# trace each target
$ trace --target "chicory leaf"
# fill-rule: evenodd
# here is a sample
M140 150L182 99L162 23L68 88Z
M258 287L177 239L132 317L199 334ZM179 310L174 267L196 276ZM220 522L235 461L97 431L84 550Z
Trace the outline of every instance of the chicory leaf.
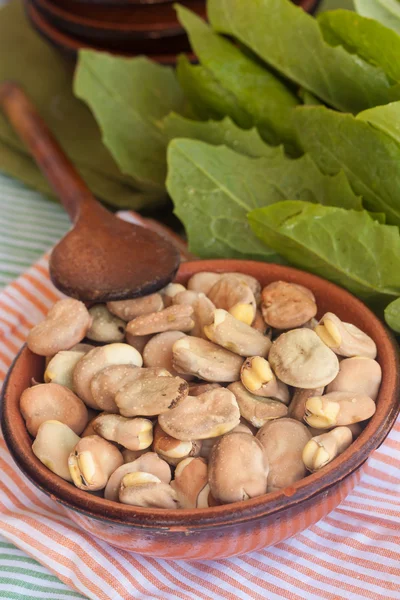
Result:
M400 82L400 64L399 60L400 50L400 37L396 32L373 19L367 18L348 10L337 10L319 13L318 22L326 41L334 46L341 45L348 51L356 54L371 64L382 68L386 75L396 82ZM374 0L368 0L371 4Z
M143 57L130 59L90 50L81 50L74 83L74 94L88 104L102 130L103 140L123 173L132 176L140 189L165 193L166 159L166 148L167 142L160 126L161 119L173 110L179 113L183 106L184 97L172 68L159 65Z
M354 0L355 10L361 15L365 17L369 17L378 21L399 33L400 33L400 5L398 0Z
M189 101L196 115L201 119L221 119L226 116L230 116L238 125L245 129L252 127L252 119L239 105L237 100L231 92L223 87L209 70L201 65L192 65L184 54L178 57L177 66L177 78Z
M179 21L185 29L189 37L193 50L203 66L209 70L225 89L229 90L236 98L237 102L248 115L254 125L258 127L262 136L270 144L288 143L289 148L296 145L294 130L291 120L293 108L299 104L298 99L276 76L244 54L231 42L216 33L197 15L185 7L178 5L176 9Z
M361 200L353 193L343 173L333 178L321 174L309 156L305 155L298 159L290 159L285 156L282 149L270 147L270 157L250 158L223 146L211 146L202 142L184 139L176 139L169 144L167 189L173 201L175 212L185 226L188 235L190 251L203 257L239 257L278 262L278 255L260 242L251 232L246 215L252 209L293 197L309 201L346 206L361 210Z
M175 113L172 113L165 118L163 123L166 136L170 140L177 138L183 138L196 139L214 145L224 145L234 150L239 153L252 157L271 156L275 156L275 149L264 142L261 138L256 128L245 130L240 128L228 117L219 121L196 121L188 119Z
M365 121L366 122L380 130L389 136L400 145L400 102L396 102L364 111L357 115L357 120Z
M399 333L400 333L400 298L397 299L390 303L385 309L384 314L386 323L388 324L390 328Z
M324 277L344 287L375 306L379 306L400 295L400 235L397 227L382 225L372 219L366 211L355 211L291 200L254 210L248 216L250 224L255 234L264 242L294 265Z
M289 0L257 0L257 2L245 2L241 0L208 0L208 15L212 26L219 32L231 35L250 47L260 58L290 79L311 92L326 103L342 111L357 113L364 109L400 98L400 91L391 89L391 85L383 71L367 63L357 56L349 53L341 46L333 47L326 42L316 20Z
M389 224L400 225L400 145L391 137L360 119L321 107L301 107L295 111L294 119L303 149L310 154L322 172L333 175L343 170L356 194L362 195L365 207L373 212L385 212Z

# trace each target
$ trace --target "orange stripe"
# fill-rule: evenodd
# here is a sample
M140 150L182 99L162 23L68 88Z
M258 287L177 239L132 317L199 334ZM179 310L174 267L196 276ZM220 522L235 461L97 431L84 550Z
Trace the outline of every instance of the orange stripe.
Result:
M398 576L400 575L400 569L389 567L381 562L375 562L368 559L363 559L359 558L354 553L350 556L338 550L330 548L329 545L323 545L313 541L302 534L298 537L303 544L310 548L319 552L328 554L339 560L356 565L378 572L376 578L363 573L363 580L372 584L387 588L392 589L393 583L383 580L381 574L383 570L387 574ZM336 566L326 563L328 565L327 570L331 568L339 574L346 573L349 577L357 579L359 573ZM347 545L347 541L344 537L341 545ZM332 537L331 541L336 544L339 542ZM363 552L371 552L364 547ZM389 558L390 552L387 551L386 558ZM318 563L321 564L321 559L319 558ZM308 558L311 556L307 554Z
M123 586L119 583L118 578L115 578L94 559L77 543L60 533L56 528L52 528L37 519L33 519L29 516L19 514L15 515L7 509L6 512L15 518L24 522L38 530L51 540L49 543L59 544L73 551L93 572L97 576L102 578L112 588L127 600L131 600L132 597ZM68 525L63 525L67 530L69 529L75 533L77 532L84 538L88 545L98 550L99 549L97 543L87 535L82 533L78 528L69 527ZM45 554L50 554L54 551L49 547ZM57 558L56 560L62 564L66 564ZM83 575L79 572L77 572L80 578ZM102 571L102 576L99 575L100 568ZM25 534L21 531L21 538ZM110 598L104 597L108 600Z
M382 514L386 516L391 516L395 517L400 518L400 510L393 510L386 508L385 509L377 506L365 506L364 503L360 503L352 502L346 499L346 506L352 508L364 510L371 511L378 514ZM364 517L364 512L363 515Z
M161 563L150 557L146 557L146 559L153 566L155 571L159 571L164 574L165 577L174 584L181 587L189 593L196 594L198 598L202 598L205 600L209 600L209 596L190 586L181 580L174 576L173 572L170 572L161 565ZM196 582L201 586L202 584L201 580L198 579ZM175 568L176 562L174 562L174 570ZM177 593L174 589L175 595ZM189 576L188 579L192 580ZM191 600L191 598L188 599Z
M274 593L283 598L286 598L290 600L293 599L292 593L264 579L261 579L253 573L251 575L251 581L255 581L260 587L266 590ZM240 566L239 564L235 563L234 568L240 575L246 579L249 579L249 573ZM239 559L242 560L246 557L240 555ZM263 571L269 568L264 565ZM260 596L260 598L265 599L265 596ZM243 561L246 562L248 565L248 561Z
M255 558L253 554L249 554L241 557L242 560L253 567L262 570L267 574L269 573L275 577L284 581L296 589L300 588L302 590L306 591L308 594L315 593L329 600L338 600L338 596L330 593L322 589L305 583L299 579L292 576L285 572L283 564L281 565L279 569L269 564L267 565ZM259 552L267 558L272 559L276 562L282 562L293 568L296 566L290 561L284 561L281 557L277 557L272 553L265 549ZM280 588L278 588L281 594L285 593L285 597L289 599L293 599L293 594ZM312 579L315 580L315 573L314 571Z
M191 581L197 584L203 588L215 594L220 592L220 588L211 582L206 579L202 579L199 577L185 570L180 566L179 561L174 561L174 570ZM198 594L206 600L210 600L210 596L201 592L196 589L196 593ZM191 560L186 562L190 565L192 564ZM195 568L198 568L198 563L195 563Z
M374 477L377 479L382 479L382 480L392 484L399 485L399 480L398 478L388 474L386 472L382 471L381 471L370 465L367 465L365 471L365 472Z
M386 446L396 450L400 450L400 441L390 438L387 438L384 443L384 446Z
M393 543L396 545L398 542L398 538L389 534L383 534L367 528L368 527L359 527L346 522L341 519L336 519L332 516L328 515L325 519L328 525L330 525L338 530L342 529L351 533L358 532L372 540L379 542L383 541ZM348 513L353 519L360 518L358 515L354 515L354 513ZM364 524L365 519L365 515L361 515ZM347 514L346 511L340 510L336 512L343 512ZM394 527L395 531L398 532L398 527Z
M30 329L33 326L34 322L25 317L23 313L22 314L22 309L16 309L3 302L0 298L0 305L3 309L5 311L14 316L24 325ZM11 324L11 328L16 328L20 323ZM15 299L10 296L4 292L14 303Z
M24 531L20 530L6 522L2 522L2 528L6 531L8 531L14 535L20 540L29 545L44 555L50 557L53 561L57 562L73 572L93 594L97 594L102 600L110 600L110 598L104 594L101 588L94 584L92 580L88 579L81 571L76 568L76 563L61 553L57 552L50 546L52 537L49 537L49 545L46 546L39 542ZM38 529L38 523L31 518L18 515L18 518L35 529ZM70 579L58 572L54 571L60 579L69 583L73 588L77 589ZM14 515L0 503L2 507L2 514L7 514L14 518ZM65 548L70 548L70 544L62 544ZM39 558L33 555L36 560Z
M396 491L389 490L388 488L381 488L372 484L367 483L364 481L360 484L361 488L371 489L370 490L378 493L379 494L384 494L395 497L397 501L399 498L399 493ZM390 500L385 500L388 501Z
M362 530L362 534L374 541L380 542L381 540L393 543L398 546L398 538L381 534L374 531L365 526ZM332 519L328 517L326 518L327 524L339 530L344 529L345 531L354 532L354 527L341 520ZM358 519L362 518L362 522L369 521L375 525L383 526L382 525L382 519L372 518L366 515L358 515ZM352 540L351 537L346 539L346 543L358 550L362 548L362 543L356 540ZM387 529L392 529L397 533L399 532L398 525L389 521L388 521L383 524ZM378 544L371 552L386 557L386 551L382 549ZM400 561L400 553L396 553L391 550L391 555L396 557L398 555ZM323 530L321 531L318 527L318 535L323 536ZM349 513L349 516L355 517L354 513Z
M400 495L397 495L397 498L393 499L387 499L376 496L374 497L370 495L365 493L364 494L362 490L354 490L352 495L353 495L357 498L364 499L368 501L366 502L371 502L375 501L380 502L391 503L400 507ZM370 507L373 509L376 507L372 506Z
M388 465L393 467L396 463L400 464L400 458L395 457L393 456L389 456L379 451L375 451L373 455L373 458Z
M32 491L27 485L17 469L13 468L0 456L0 465L1 471L7 474L14 483L18 483L27 498L35 505L39 507L43 510L51 513L55 512L54 510L40 500L40 496ZM5 493L14 504L18 505L22 508L26 508L14 494L12 490L7 487L2 480L0 485L4 484ZM7 451L6 445L3 440L1 440L3 449Z
M48 311L48 307L44 304L34 295L30 291L25 288L17 281L16 281L11 284L11 287L13 287L23 295L35 308L45 315Z
M36 263L34 266L36 270L40 272L43 275L50 281L50 276L48 266L45 267L39 263Z
M39 279L35 277L34 273L25 273L24 278L28 281L37 289L41 292L43 296L53 303L55 303L59 298L58 294L46 285Z
M210 561L206 564L194 562L195 568L207 574L211 574L218 579L230 584L234 589L237 588L248 595L256 600L260 600L260 595L256 593L250 588L242 585L232 577L229 575L212 567ZM232 594L226 591L222 588L218 588L218 592L229 600L232 600Z

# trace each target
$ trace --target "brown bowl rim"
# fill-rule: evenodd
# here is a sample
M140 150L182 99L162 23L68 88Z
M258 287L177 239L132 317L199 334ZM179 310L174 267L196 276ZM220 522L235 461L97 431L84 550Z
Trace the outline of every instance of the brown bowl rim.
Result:
M63 27L70 28L70 32L79 35L129 35L132 39L153 38L167 38L185 34L184 28L179 23L177 19L162 22L155 20L153 24L137 22L123 23L115 21L103 21L88 17L75 15L47 0L27 0L35 5L36 9L56 27L58 27L58 23L63 23ZM204 6L204 14L201 16L205 17L206 10Z
M203 509L179 510L151 509L126 506L94 496L76 488L49 471L33 454L29 447L29 452L25 452L19 443L19 433L30 439L19 411L19 428L13 431L11 407L6 404L14 366L22 352L30 352L24 346L11 366L4 384L1 396L1 422L5 440L14 459L21 469L36 486L68 508L94 518L142 529L167 529L175 531L201 530L220 525L231 525L276 514L327 491L362 466L373 450L379 447L390 431L400 410L400 378L398 346L394 337L377 317L357 298L342 288L317 276L287 266L243 260L213 259L182 263L177 276L178 281L189 277L189 273L201 271L213 271L217 272L234 271L252 274L260 269L270 269L273 278L301 282L312 289L324 286L324 295L340 294L345 307L351 302L355 310L367 311L368 318L376 331L375 340L380 350L389 355L391 364L381 366L394 374L391 382L389 377L383 380L378 399L377 411L361 434L345 452L326 467L285 489L245 501Z
M100 47L93 43L86 42L57 30L36 8L33 4L26 0L24 2L27 15L33 26L44 39L53 46L72 57L75 57L80 49L88 49L119 56L130 57L146 56L153 61L168 66L173 66L176 62L176 54L152 54L140 52L130 52L126 50L109 49ZM194 60L194 54L188 54L189 60Z

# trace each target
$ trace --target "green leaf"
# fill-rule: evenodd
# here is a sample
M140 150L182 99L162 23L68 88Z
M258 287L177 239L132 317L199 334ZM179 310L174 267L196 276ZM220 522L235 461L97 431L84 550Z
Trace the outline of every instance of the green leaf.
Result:
M212 25L217 31L234 36L249 47L268 64L272 66L290 79L311 92L326 103L340 110L356 113L364 109L400 98L400 91L391 89L390 83L382 70L368 64L358 57L349 53L342 47L332 47L324 39L316 20L289 0L260 0L249 2L241 0L208 0L208 15Z
M400 33L400 3L396 0L354 0L354 3L357 13L365 17L369 17Z
M355 193L362 195L366 208L373 212L385 212L389 224L400 224L400 146L390 137L364 121L347 114L343 114L321 107L301 107L295 111L295 121L300 141L305 151L310 154L323 173L334 175L343 169Z
M190 250L203 257L239 257L270 261L279 261L277 254L261 243L251 232L246 215L252 209L293 197L311 201L361 208L360 199L354 195L343 173L333 178L322 175L308 155L296 159L288 159L281 148L270 148L270 157L250 158L223 146L216 147L194 140L176 139L169 144L167 189L174 203L175 212L185 226L188 235Z
M89 50L80 50L74 85L74 94L88 104L100 126L104 141L123 173L132 176L140 189L164 193L164 185L166 173L166 140L160 127L161 119L172 110L179 112L183 105L183 95L175 76L173 69L159 65L143 57L131 59Z
M304 105L318 106L323 105L323 102L322 102L315 96L310 92L304 88L300 88L298 94L299 96L302 100Z
M169 140L176 138L183 138L196 139L214 145L224 145L234 150L239 153L252 157L271 156L275 156L275 148L272 148L262 140L256 128L244 130L239 127L228 117L220 121L194 121L171 112L164 120L164 130L166 135Z
M200 119L221 119L226 116L230 116L237 124L246 129L252 127L252 121L250 116L238 105L237 100L231 92L225 89L209 70L200 65L192 65L184 54L178 57L177 66L177 77L180 84L191 104L195 112Z
M389 136L400 145L400 102L396 102L364 111L357 115L357 120L364 121L375 127Z
M348 51L356 54L371 64L382 68L386 75L396 82L400 82L400 64L399 60L400 50L400 37L396 32L373 19L366 18L348 10L338 10L319 13L318 22L323 33L325 40L332 45L341 45ZM368 1L373 4L373 0Z
M239 106L248 114L252 124L258 127L262 136L268 143L275 144L283 142L291 146L296 146L296 141L291 119L293 108L300 103L293 93L274 75L244 54L234 44L217 34L198 16L187 8L177 5L177 12L179 20L188 34L193 50L198 57L202 65L210 71L222 86L233 94Z
M264 208L253 210L249 215L249 222L255 234L263 241L294 265L317 274L345 287L358 296L376 306L400 295L400 237L398 228L380 224L371 218L366 211L356 211L318 205L296 201L286 201Z
M389 304L386 308L384 312L385 319L390 328L399 333L400 333L400 297Z

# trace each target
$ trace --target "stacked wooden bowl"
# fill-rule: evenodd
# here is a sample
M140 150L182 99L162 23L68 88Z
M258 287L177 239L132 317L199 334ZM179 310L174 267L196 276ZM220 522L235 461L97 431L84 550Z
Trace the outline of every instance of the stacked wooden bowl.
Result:
M190 51L189 41L177 19L173 5L175 0L25 0L27 14L32 24L48 41L68 54L75 55L80 48L85 47L131 56L146 54L155 60L165 64L174 64L177 53ZM206 17L206 0L178 0L201 16ZM311 13L320 0L293 0Z
M32 24L48 41L69 54L75 54L79 48L86 47L131 56L139 54L147 54L162 63L174 63L177 53L190 51L189 41L178 21L173 6L174 0L25 0L27 14ZM201 16L206 17L206 0L184 0L180 2Z

